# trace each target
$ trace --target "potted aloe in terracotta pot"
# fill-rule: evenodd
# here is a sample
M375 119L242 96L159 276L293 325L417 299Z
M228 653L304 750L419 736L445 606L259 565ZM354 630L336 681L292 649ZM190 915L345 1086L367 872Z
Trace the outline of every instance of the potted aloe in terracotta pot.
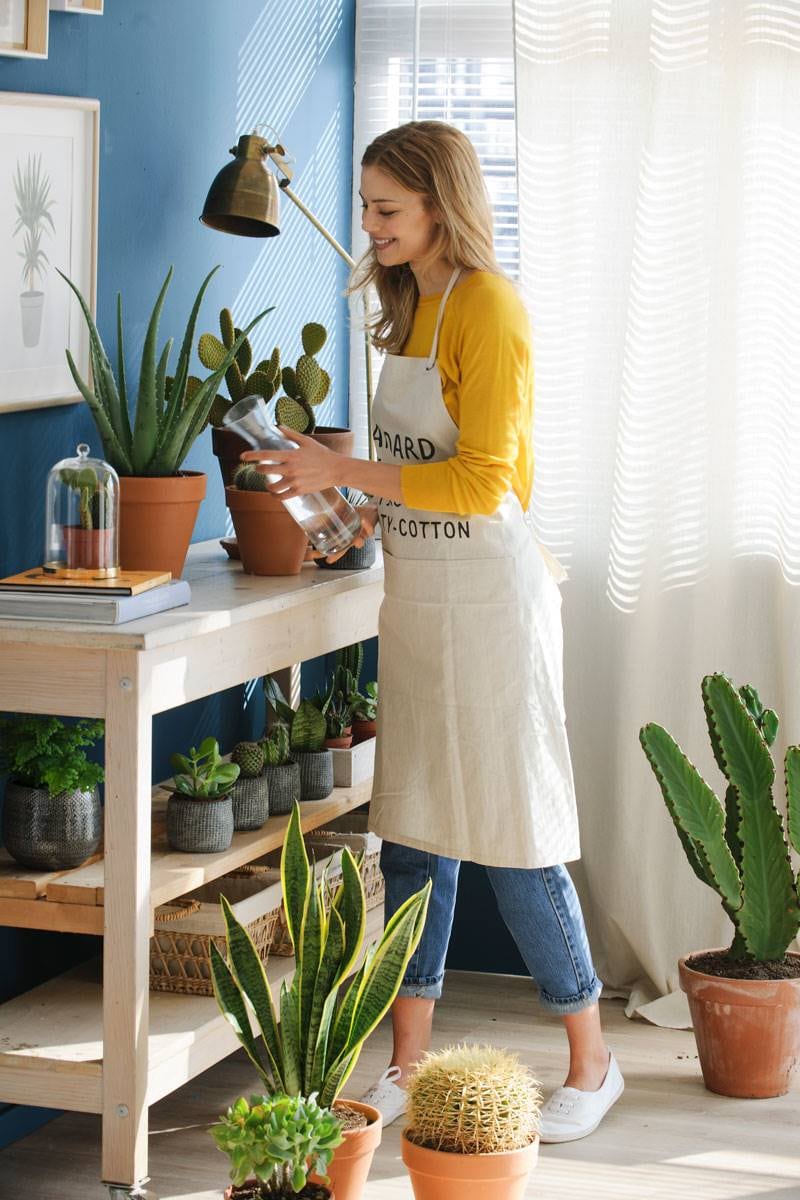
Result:
M216 999L269 1093L317 1096L321 1105L330 1106L343 1127L344 1141L336 1150L327 1172L337 1200L360 1200L374 1152L381 1139L381 1117L377 1109L359 1102L339 1099L367 1038L390 1008L424 928L431 882L408 899L390 919L377 945L362 955L366 921L366 899L358 864L347 846L341 853L342 882L330 896L327 878L316 879L303 841L299 808L295 806L289 822L280 861L283 902L296 961L292 982L283 984L277 1005L260 958L248 934L223 897L221 903L226 922L228 961L212 944L211 963Z
M408 1083L408 1125L402 1133L401 1154L410 1175L416 1200L522 1200L530 1172L538 1160L538 1129L541 1092L530 1071L513 1056L490 1046L458 1046L424 1056Z
M252 1096L249 1102L241 1096L210 1130L216 1146L230 1157L232 1185L225 1190L225 1200L336 1200L326 1175L333 1153L342 1141L341 1124L333 1113L317 1103L316 1096L278 1095ZM309 1182L309 1174L313 1172L322 1182Z
M712 674L702 680L702 696L714 759L727 781L722 802L667 731L657 724L644 725L639 736L695 876L716 891L736 930L730 947L701 951L679 960L680 985L688 996L704 1083L709 1090L729 1096L761 1098L786 1094L800 1062L800 955L788 951L800 928L800 880L793 873L788 844L800 854L800 746L788 747L784 765L787 805L785 822L773 799L774 766L771 750L779 728L775 711L764 708L755 689L749 685L738 689L723 674Z
M188 374L195 327L204 292L217 267L203 281L190 314L174 373L169 375L169 362L173 341L170 337L158 352L159 319L172 275L171 267L157 297L144 339L135 410L130 412L124 353L121 296L117 296L117 370L115 374L88 307L76 286L62 275L78 299L88 327L93 386L82 379L69 351L65 352L74 381L89 407L102 439L105 457L120 477L120 565L127 570L170 571L174 578L180 577L200 504L205 494L206 474L182 469L183 462L206 422L218 387L247 333L271 310L260 313L241 333L211 376L202 381Z

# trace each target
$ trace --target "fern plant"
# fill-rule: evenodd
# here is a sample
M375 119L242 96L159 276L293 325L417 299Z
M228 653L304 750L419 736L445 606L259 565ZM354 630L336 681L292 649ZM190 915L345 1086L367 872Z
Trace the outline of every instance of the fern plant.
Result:
M640 742L654 772L690 864L698 878L716 891L736 930L727 958L734 961L746 959L762 962L782 959L800 927L800 875L794 877L787 839L800 854L800 746L791 746L785 754L784 771L787 806L786 827L772 796L775 768L770 750L778 732L778 718L773 710L764 708L754 687L747 685L737 690L726 676L713 673L702 680L702 696L714 759L728 782L722 802L667 731L657 724L646 724L640 732Z

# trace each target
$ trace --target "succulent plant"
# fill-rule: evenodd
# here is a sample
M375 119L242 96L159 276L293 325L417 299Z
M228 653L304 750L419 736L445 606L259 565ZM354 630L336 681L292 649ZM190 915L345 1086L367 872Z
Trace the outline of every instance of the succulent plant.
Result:
M358 688L364 663L364 646L362 641L342 648L336 651L335 661L336 669L343 668L350 671L354 679L355 687Z
M276 722L265 739L261 743L264 752L265 766L283 766L291 762L289 729L287 725L281 722Z
M457 1045L423 1057L408 1084L408 1125L406 1136L414 1144L450 1153L478 1155L505 1152L525 1147L534 1142L538 1129L541 1094L539 1085L528 1068L520 1064L516 1056L490 1046Z
M255 464L243 463L236 468L233 478L233 483L236 488L245 491L267 492L270 485L266 474L257 470Z
M233 763L225 763L220 755L217 741L209 736L201 742L199 748L192 747L187 755L173 754L170 761L175 771L173 791L187 797L202 800L222 797L230 791L240 774L240 767Z
M273 350L270 358L259 361L252 371L253 355L251 343L246 335L240 342L234 358L226 368L225 381L229 394L228 398L218 392L212 403L207 422L215 426L221 426L225 415L236 402L249 395L259 395L267 401L271 400L281 385L280 351L277 345ZM243 332L235 325L230 309L222 308L219 319L221 339L210 333L201 334L198 346L198 356L203 366L212 371L217 371L226 359Z
M106 528L111 524L111 514L109 507L110 494L107 483L100 480L94 468L87 466L77 468L62 468L59 472L61 482L78 494L78 500L80 527L86 530Z
M231 1164L231 1179L236 1187L253 1178L260 1180L262 1197L284 1197L305 1187L310 1171L325 1179L335 1149L343 1140L341 1124L329 1108L320 1107L314 1094L308 1097L279 1094L268 1096L252 1096L249 1103L242 1096L210 1130L217 1147L229 1156Z
M277 399L276 416L278 423L298 432L312 434L316 427L315 409L327 396L330 386L330 375L317 363L316 356L327 342L327 332L324 326L318 323L308 323L302 328L301 338L304 352L298 360L295 367L285 366L281 373L281 381L285 395Z
M714 759L728 781L725 799L722 803L668 732L656 724L647 724L640 732L640 741L661 788L667 806L691 866L698 878L717 892L736 929L728 960L750 959L761 962L781 959L800 928L800 876L794 877L782 818L771 795L775 772L771 751L779 727L775 711L764 708L755 689L748 685L738 690L726 676L712 673L702 680L702 696ZM800 746L790 746L785 756L785 782L787 801L786 831L794 850L800 853Z
M195 299L182 343L174 376L167 376L173 338L168 338L157 360L156 349L160 316L173 272L170 268L157 298L144 339L135 416L132 424L129 412L124 357L121 295L117 295L117 330L118 356L116 377L86 302L78 289L63 273L59 272L76 295L88 327L93 389L81 377L68 349L66 354L69 367L76 385L88 404L102 439L106 458L122 476L174 476L206 422L219 385L246 336L271 309L264 310L239 334L213 374L201 381L189 375L189 364L197 318L205 291L217 267L206 276Z
M353 718L357 720L372 721L376 719L378 699L378 685L376 681L370 681L365 686L364 693L357 693L353 699L352 708Z
M235 745L231 753L231 761L239 766L241 778L255 778L261 775L265 762L264 749L260 742L254 741L242 741Z

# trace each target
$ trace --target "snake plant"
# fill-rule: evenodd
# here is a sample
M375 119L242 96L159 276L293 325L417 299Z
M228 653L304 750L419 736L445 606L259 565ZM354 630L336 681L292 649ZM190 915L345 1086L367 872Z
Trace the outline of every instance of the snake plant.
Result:
M358 1060L361 1048L393 1002L424 927L431 883L409 898L388 921L378 944L370 947L348 986L343 986L360 957L365 930L366 900L357 862L348 847L341 852L342 883L334 890L324 876L319 882L310 866L301 831L299 806L295 805L289 823L281 857L282 892L288 925L297 964L290 985L283 981L275 1004L263 964L245 928L239 923L225 897L220 900L226 925L229 963L212 942L211 963L215 994L222 1013L230 1023L269 1092L306 1095L317 1093L321 1105L333 1104ZM252 1032L248 1009L254 1013L260 1033L259 1039Z
M720 800L670 735L658 724L647 724L640 732L640 741L658 781L689 862L698 878L719 893L723 907L736 928L728 959L767 961L782 959L800 927L800 876L794 877L787 840L800 853L800 745L787 749L784 766L787 807L786 827L772 797L775 769L770 749L777 735L778 719L773 710L764 708L755 689L749 685L737 690L726 676L713 673L702 680L702 695L713 754L728 783L724 801Z
M105 456L121 476L169 476L177 474L193 443L205 425L219 385L248 334L271 309L266 309L252 320L222 357L216 370L202 382L189 375L189 367L197 318L206 288L218 267L214 267L205 278L194 301L173 377L167 374L173 339L169 338L157 358L158 326L165 298L172 276L170 268L156 300L144 340L134 421L129 414L124 359L121 295L117 295L117 373L116 377L86 302L75 284L59 271L78 299L88 327L93 388L82 379L68 349L65 355L74 380L89 407L103 442Z

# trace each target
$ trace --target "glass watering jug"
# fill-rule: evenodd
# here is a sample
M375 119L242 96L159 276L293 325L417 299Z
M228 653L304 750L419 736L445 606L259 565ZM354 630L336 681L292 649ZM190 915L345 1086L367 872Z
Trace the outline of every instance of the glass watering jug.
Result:
M307 494L282 501L284 506L294 519L305 531L314 548L326 555L337 553L348 548L361 530L361 520L357 511L335 487L321 492ZM239 400L223 418L224 426L233 430L256 449L275 450L296 449L297 445L282 434L271 421L267 405L262 397L254 395ZM277 483L282 478L278 473L265 476L270 483Z

